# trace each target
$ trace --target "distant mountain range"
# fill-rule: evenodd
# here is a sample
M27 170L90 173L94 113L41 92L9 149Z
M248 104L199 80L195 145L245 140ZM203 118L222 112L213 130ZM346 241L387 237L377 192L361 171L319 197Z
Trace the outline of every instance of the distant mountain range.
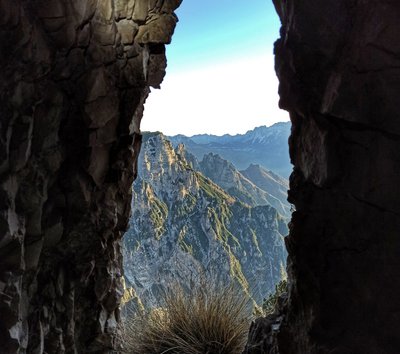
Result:
M139 175L133 186L132 215L129 229L124 239L125 256L124 264L127 294L135 294L135 301L140 301L146 306L156 306L159 293L172 281L184 282L205 269L212 270L222 278L235 280L258 303L273 290L275 284L280 280L286 261L286 252L283 239L287 232L286 223L290 214L290 206L286 200L287 181L255 163L249 166L250 158L245 170L239 171L232 163L213 152L208 151L199 160L191 149L175 141L176 147L162 133L148 133L144 135L142 149L139 159ZM256 140L268 146L267 141L258 134L262 129L258 133L253 130L253 148ZM216 144L213 136L200 136L200 140L209 144ZM237 137L225 137L230 145L234 143L230 139Z
M264 126L258 127L244 134L219 136L204 134L189 137L182 135L167 137L175 147L181 143L185 145L186 149L192 153L198 160L202 160L203 156L211 152L218 155L232 163L237 169L242 170L246 169L250 163L259 164L263 169L269 170L287 179L292 171L288 150L288 139L290 134L291 126L291 122L281 122L268 127Z

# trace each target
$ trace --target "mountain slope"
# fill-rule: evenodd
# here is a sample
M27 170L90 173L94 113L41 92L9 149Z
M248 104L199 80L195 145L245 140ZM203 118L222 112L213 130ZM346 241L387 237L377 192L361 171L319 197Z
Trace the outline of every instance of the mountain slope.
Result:
M268 127L264 126L256 128L244 134L216 136L204 134L188 137L181 135L177 135L169 138L175 147L182 142L190 152L195 155L198 160L202 159L204 155L212 152L231 162L239 169L244 169L248 167L249 163L259 164L272 171L286 178L288 178L292 170L289 157L288 148L288 139L290 134L291 122L281 122Z
M182 145L175 150L172 145L163 135L158 133L145 136L139 163L139 177L133 187L132 215L130 227L124 239L125 253L124 262L125 276L128 285L134 288L145 306L157 306L158 293L164 289L167 283L177 281L185 283L206 269L224 279L234 279L246 293L251 290L253 299L259 303L272 289L281 276L281 267L285 264L286 254L282 235L287 231L285 223L276 210L270 206L251 207L236 200L204 175L193 169L193 163L187 163Z
M261 189L267 191L271 195L279 200L283 203L285 210L285 215L291 214L290 209L291 208L289 202L287 202L287 192L289 188L289 185L287 180L270 171L267 170L260 165L250 164L248 168L239 172L255 185Z
M279 192L285 181L282 177L274 185L274 180L270 179L263 184L266 188L261 188L255 184L242 173L237 170L229 161L222 159L218 154L209 153L203 157L203 160L198 164L201 172L215 183L221 187L231 195L239 200L251 206L264 205L272 205L283 216L290 217L290 205L287 201L286 189L283 194Z

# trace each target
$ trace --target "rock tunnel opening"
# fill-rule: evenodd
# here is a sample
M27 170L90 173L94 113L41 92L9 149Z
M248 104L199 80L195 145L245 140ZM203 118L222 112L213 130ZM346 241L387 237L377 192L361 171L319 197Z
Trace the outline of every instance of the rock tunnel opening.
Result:
M164 291L177 282L186 288L188 283L197 282L206 274L237 284L245 297L250 294L255 312L260 313L278 283L286 276L286 253L283 239L287 234L287 226L291 213L291 206L287 201L288 177L292 169L289 159L287 142L290 132L289 118L278 109L278 85L273 62L273 43L278 35L280 24L273 5L259 1L250 6L243 4L229 5L225 3L182 3L177 13L181 21L174 33L173 43L167 48L168 65L166 77L159 92L152 92L146 102L141 128L144 133L138 168L138 179L134 182L130 226L124 238L125 307L134 310L161 306ZM236 26L240 19L241 25L240 32ZM214 8L212 17L208 7ZM216 23L224 24L216 29Z

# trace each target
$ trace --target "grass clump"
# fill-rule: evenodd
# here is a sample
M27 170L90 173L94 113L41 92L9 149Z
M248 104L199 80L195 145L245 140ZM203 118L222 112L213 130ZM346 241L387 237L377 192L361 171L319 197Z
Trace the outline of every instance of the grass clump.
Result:
M232 285L226 286L220 286L210 285L204 282L187 291L177 284L164 293L164 304L162 308L138 314L126 321L123 330L123 341L125 349L125 353L140 354L241 354L244 348L251 319L251 310L249 306L249 301L237 287Z

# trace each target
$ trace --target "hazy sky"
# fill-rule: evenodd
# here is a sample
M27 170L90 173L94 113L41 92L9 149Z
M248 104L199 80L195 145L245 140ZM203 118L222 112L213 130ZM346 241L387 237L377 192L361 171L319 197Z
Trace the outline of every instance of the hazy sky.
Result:
M141 130L158 130L169 135L181 133L187 135L202 133L211 133L216 135L243 133L257 126L270 125L276 122L289 120L287 112L278 109L278 81L274 72L273 55L273 43L278 37L280 24L271 0L184 0L177 12L179 20L171 45L167 46L168 67L166 76L160 90L152 90L146 104Z

